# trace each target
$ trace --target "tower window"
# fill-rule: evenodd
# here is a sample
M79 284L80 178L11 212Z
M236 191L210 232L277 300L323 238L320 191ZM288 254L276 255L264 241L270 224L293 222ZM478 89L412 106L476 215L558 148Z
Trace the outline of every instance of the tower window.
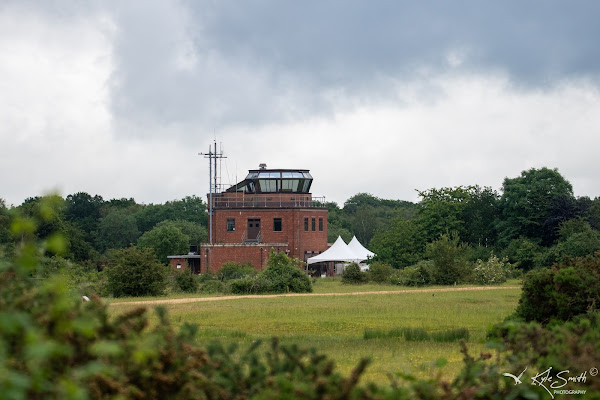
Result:
M227 219L227 232L234 232L235 230L235 219Z
M274 218L274 222L273 229L274 231L278 232L282 231L282 218Z

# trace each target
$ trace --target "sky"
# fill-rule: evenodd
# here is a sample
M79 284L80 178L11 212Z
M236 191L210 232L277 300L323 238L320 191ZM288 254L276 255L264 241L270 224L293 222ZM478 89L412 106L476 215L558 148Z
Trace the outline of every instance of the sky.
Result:
M380 198L419 201L418 190L465 185L489 186L500 191L504 179L517 177L524 169L554 167L572 184L576 196L600 197L600 53L598 49L600 2L593 0L486 1L306 0L205 0L86 1L70 0L26 1L0 0L0 197L9 205L18 205L26 198L55 192L63 196L81 191L108 199L133 197L139 203L160 203L193 195L204 197L208 191L208 160L201 155L215 142L227 158L221 160L221 184L233 184L264 162L270 168L309 169L314 178L312 194L342 204L353 195L364 191Z

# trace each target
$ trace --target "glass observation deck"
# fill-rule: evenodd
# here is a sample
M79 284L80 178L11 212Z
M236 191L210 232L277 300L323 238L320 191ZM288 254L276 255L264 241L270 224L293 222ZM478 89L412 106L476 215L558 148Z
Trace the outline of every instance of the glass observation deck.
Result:
M213 194L213 204L215 208L282 208L315 207L320 208L325 207L325 197L314 198L310 192L313 179L308 170L292 169L267 169L261 165L260 169L250 170L245 179L221 193Z
M250 170L245 179L226 190L226 192L230 192L250 194L271 193L289 193L306 194L310 193L310 189L313 179L308 170L270 169L263 168L258 170Z

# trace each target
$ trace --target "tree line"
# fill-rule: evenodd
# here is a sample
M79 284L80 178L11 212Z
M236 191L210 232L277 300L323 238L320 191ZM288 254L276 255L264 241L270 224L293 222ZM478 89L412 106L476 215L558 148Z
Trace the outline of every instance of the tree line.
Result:
M467 186L436 188L419 191L420 202L383 199L367 193L358 193L347 200L342 207L333 202L325 203L328 210L328 241L332 243L339 235L348 242L353 235L378 255L376 260L400 270L431 258L432 248L441 240L457 246L461 257L473 262L497 256L526 271L537 267L550 266L566 256L585 256L600 250L600 198L575 197L570 183L557 170L545 168L524 170L519 177L504 179L500 193L489 187ZM64 257L74 262L95 265L100 269L113 252L133 244L142 249L152 248L160 262L167 263L167 255L187 252L189 247L206 241L207 214L205 202L199 197L191 196L161 204L140 204L131 198L104 200L101 196L81 192L62 197L56 195L28 198L20 205L8 208L0 198L0 246L9 254L21 238L14 237L9 228L12 219L51 214L34 233L41 240L51 240L51 233L60 233L65 239Z

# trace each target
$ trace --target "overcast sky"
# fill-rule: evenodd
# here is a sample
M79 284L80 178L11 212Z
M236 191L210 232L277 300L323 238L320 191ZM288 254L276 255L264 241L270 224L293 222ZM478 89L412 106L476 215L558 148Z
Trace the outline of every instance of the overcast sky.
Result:
M342 204L351 196L362 191L383 198L418 201L416 190L474 184L500 189L503 180L535 166L555 168L573 184L576 196L600 197L600 48L600 1L355 1L351 0L137 1L0 1L0 196L9 204L19 205L25 198L55 191L62 195L83 191L109 198L132 197L142 203L159 203L192 195L204 196L208 190L208 161L201 156L215 140L228 158L222 161L222 182L232 184L263 162L270 168L309 168L314 178L312 193Z

